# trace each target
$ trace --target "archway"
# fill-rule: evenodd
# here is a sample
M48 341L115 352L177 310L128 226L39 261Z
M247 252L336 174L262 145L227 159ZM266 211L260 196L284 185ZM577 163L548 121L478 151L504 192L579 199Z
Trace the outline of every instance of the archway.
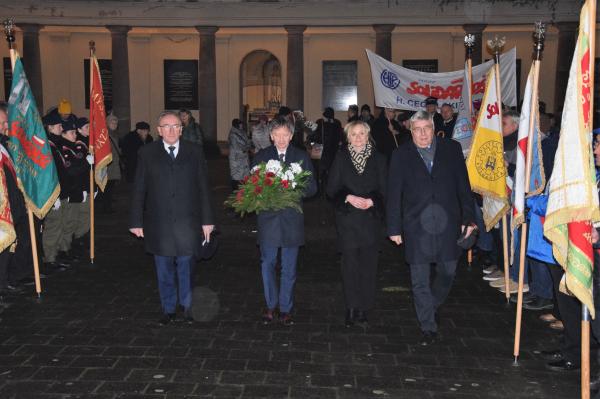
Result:
M281 104L282 88L281 65L278 59L271 52L264 50L255 50L246 55L242 61L240 67L240 118L246 122L246 126L250 126L257 121L259 115L266 114L271 117L276 113Z

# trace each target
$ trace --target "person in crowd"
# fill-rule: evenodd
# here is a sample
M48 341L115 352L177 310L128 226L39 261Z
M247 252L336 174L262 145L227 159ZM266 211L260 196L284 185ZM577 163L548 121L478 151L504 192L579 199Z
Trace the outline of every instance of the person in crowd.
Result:
M306 150L305 141L305 133L307 129L305 125L306 119L302 110L295 110L292 114L292 118L291 120L294 124L294 135L292 141L292 145L293 145L303 150Z
M89 119L85 117L82 117L77 119L76 123L77 133L77 140L84 144L87 148L89 145L89 138L90 130Z
M386 188L387 170L387 162L384 156L375 150L369 139L370 127L366 122L354 121L347 124L344 129L348 145L340 149L331 167L327 187L327 194L334 202L339 250L342 252L342 277L346 307L345 326L350 327L356 322L363 323L367 322L367 312L374 307L376 286L376 277L379 247L383 232L382 225L385 205L384 201Z
M145 249L154 256L163 315L159 321L159 325L167 325L175 319L178 302L184 309L184 320L188 323L193 323L192 304L192 285L191 272L194 262L194 257L200 256L203 241L210 242L215 221L210 196L207 167L202 148L199 144L182 139L182 122L177 112L163 111L158 118L158 134L163 138L140 148L132 195L129 224L129 231L136 236L144 238Z
M434 128L436 132L440 131L443 121L443 117L438 111L438 98L431 96L425 99L425 103L426 111L432 116L434 123Z
M452 286L458 259L462 253L457 241L461 235L468 238L475 229L473 203L467 171L460 144L452 140L435 137L432 114L419 110L411 118L412 141L403 145L393 153L389 169L386 215L388 236L397 246L405 242L405 260L410 265L412 288L417 316L423 335L421 345L430 345L436 341L438 327L436 316L439 308L445 300ZM435 264L435 274L431 283L431 264Z
M447 103L443 103L440 114L442 118L441 124L436 125L436 135L447 138L452 138L455 124L456 122L456 115L454 114L454 110L451 104Z
M119 147L118 121L118 117L111 113L106 118L106 122L111 146L112 158L112 162L107 166L108 181L104 191L98 199L99 205L99 210L105 213L114 213L113 194L115 185L121 178L121 150Z
M83 221L75 226L72 248L75 254L83 255L89 243L90 217L90 208L87 202L89 190L89 171L90 165L86 173L84 185L87 187L86 192L86 199L77 207L78 213L76 220ZM77 138L75 144L77 152L81 156L85 157L87 162L93 161L93 157L89 153L89 141L90 127L88 118L82 117L77 119L76 123L77 131ZM99 191L95 187L94 194Z
M5 248L0 254L0 298L13 294L19 293L22 289L17 283L26 275L27 271L31 272L33 268L28 268L31 263L31 244L28 227L28 218L24 198L17 184L16 174L13 161L7 149L8 133L8 119L6 103L2 102L0 106L0 144L1 148L0 155L0 163L3 170L6 190L3 196L4 200L2 207L9 206L14 229L15 236L6 236L7 241L2 243Z
M360 120L367 123L372 128L373 124L375 120L374 116L371 114L371 110L369 105L364 103L361 107L361 109Z
M317 180L318 192L324 194L326 185L328 172L343 139L343 129L340 121L336 119L334 110L330 107L326 107L321 118L316 121L317 127L315 131L308 135L308 140L314 148L320 146L321 150L320 158L312 156L314 168L317 172Z
M359 120L359 112L358 105L354 104L350 105L349 106L347 112L347 123L353 122L354 121Z
M64 204L68 203L68 191L61 189L59 197L44 219L43 224L42 244L44 253L44 259L45 265L48 270L61 270L70 266L70 262L63 255L59 256L59 252L65 252L69 249L66 245L68 239L65 235L65 225L67 216ZM64 141L62 134L63 129L62 124L63 122L58 113L54 112L50 112L42 119L47 132L48 141L56 168L60 187L69 187L69 178L66 171L66 165L62 153L62 149Z
M514 176L516 168L517 152L518 130L520 118L516 111L507 111L502 118L502 133L503 137L504 159L508 175L514 182ZM504 261L503 251L502 230L501 226L494 228L492 232L496 246L496 252L498 255L498 261L499 269L483 277L485 280L490 281L490 286L499 289L502 293L506 289L505 284L503 267ZM518 273L519 251L516 251L513 262L517 266L510 269L511 277L509 281L509 292L512 294L516 293L518 288ZM525 281L524 292L529 292L528 277L528 262L525 262ZM519 237L518 234L515 238L514 247L518 249Z
M203 146L204 142L204 133L202 128L198 122L194 118L190 110L186 109L182 109L179 111L179 115L183 124L183 130L182 135L183 139L187 140L200 145Z
M386 156L387 161L389 162L393 151L401 144L401 136L400 138L401 127L399 123L395 120L394 109L390 108L385 108L384 112L381 112L378 119L374 122L373 129L373 139L375 143L376 149L378 152Z
M266 114L261 114L258 119L258 123L252 128L252 140L254 147L257 152L272 145L270 140L269 133L267 124L268 122L268 118Z
M72 108L71 104L68 100L64 99L61 99L56 110L58 113L61 119L61 121L67 121L74 122L78 119L77 118L72 112Z
M150 126L146 121L141 121L136 123L135 129L127 134L121 141L120 145L122 153L125 174L127 182L132 183L134 180L137 163L138 150L145 145L150 143L154 140L150 134Z
M257 215L258 233L258 243L260 247L262 275L266 305L266 309L262 316L263 323L268 324L274 321L278 307L279 309L279 319L283 325L290 326L293 322L292 311L294 303L293 294L296 277L297 258L299 249L304 243L304 214L293 208L286 208L281 210L261 212ZM293 135L294 126L289 120L281 116L277 116L269 122L270 135L273 145L258 152L253 159L253 166L272 160L278 160L287 164L299 163L302 168L311 172L304 196L309 197L315 194L317 189L314 177L314 171L307 152L290 145ZM275 269L279 250L281 254L281 282L279 288L276 279L276 273Z
M229 148L229 157L230 178L232 189L236 190L244 177L248 176L250 171L249 164L249 152L251 148L251 142L243 128L243 122L237 118L232 120L232 125L230 129L228 138Z
M77 140L77 126L69 120L62 123L62 142L61 151L66 174L65 185L61 184L61 191L65 191L68 200L62 204L64 215L63 235L64 243L63 247L67 253L67 257L72 258L76 256L76 254L69 252L73 246L74 239L82 239L88 232L90 228L89 205L87 202L89 198L89 172L90 164L94 164L90 155L88 155L88 149L83 142Z

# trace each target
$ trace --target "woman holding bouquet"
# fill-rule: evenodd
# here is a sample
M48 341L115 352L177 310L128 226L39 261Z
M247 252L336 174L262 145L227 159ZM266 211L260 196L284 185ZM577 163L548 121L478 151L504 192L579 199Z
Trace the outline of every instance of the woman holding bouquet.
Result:
M345 326L350 327L356 322L367 323L367 310L372 309L374 305L379 244L383 235L382 225L387 174L387 161L385 156L376 151L370 141L370 127L366 122L354 121L346 125L344 130L349 144L340 149L331 166L327 188L327 195L334 200L339 249L342 253L342 275L346 305Z
M280 322L287 326L293 324L291 312L293 307L293 293L296 277L296 264L299 247L304 244L304 214L300 211L302 204L297 203L298 209L291 207L287 207L277 210L268 210L259 212L257 216L258 232L258 239L261 255L261 266L265 298L267 307L262 317L263 323L268 324L273 321L278 307ZM277 116L268 125L273 145L258 152L253 160L253 167L263 163L280 165L277 161L283 164L310 172L302 196L309 197L316 193L316 185L313 175L312 164L307 152L291 145L295 125L283 116ZM281 250L281 284L277 284L275 268L279 250ZM260 191L260 186L254 189Z

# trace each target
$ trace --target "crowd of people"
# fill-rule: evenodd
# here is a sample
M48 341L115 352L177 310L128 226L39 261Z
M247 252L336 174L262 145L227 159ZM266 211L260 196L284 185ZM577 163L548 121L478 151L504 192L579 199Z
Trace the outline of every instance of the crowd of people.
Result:
M423 334L422 345L430 345L437 340L437 311L450 291L458 260L471 245L478 264L482 265L482 280L505 295L503 244L516 249L510 261L508 290L512 304L517 302L519 267L519 234L515 234L513 244L503 242L501 222L487 232L483 221L481 196L471 191L463 155L457 142L452 140L456 115L451 105L431 97L426 99L426 111L413 112L377 108L374 117L368 105L348 107L346 123L335 118L334 110L328 106L313 126L305 121L301 112L282 107L273 122L282 118L289 121L290 130L289 147L284 141L276 142L265 115L253 129L251 138L246 137L236 156L242 153L248 160L232 179L239 183L250 171L250 165L265 158L269 131L276 150L283 154L290 147L309 154L319 193L330 199L335 212L338 235L338 249L342 255L342 277L346 307L345 326L368 322L367 312L374 308L375 278L382 231L396 244L404 244L404 260L410 265L412 289L417 317ZM565 272L552 256L551 245L543 236L542 226L547 194L543 193L528 199L527 206L531 229L527 238L523 307L528 311L540 312L539 318L548 323L549 328L563 332L559 348L549 348L541 354L549 360L546 367L554 371L578 370L580 363L580 335L581 305L577 299L559 291L559 283ZM545 105L541 102L539 117L543 166L546 182L550 179L560 132L560 120L545 112ZM264 243L260 241L267 308L262 320L272 322L278 302L273 299L273 245L295 247L302 244L302 239L287 244L274 240ZM516 109L505 107L502 120L504 155L507 174L514 182L518 131L520 116ZM286 263L282 270L280 299L286 298L280 310L288 325L291 318L289 305L295 274L290 256L286 255ZM251 163L247 155L253 142L257 153ZM282 222L278 227L280 237L291 227ZM600 168L600 147L595 140L596 163ZM244 126L239 122L232 134L239 135ZM436 270L430 279L432 264Z
M409 266L415 310L422 333L421 345L433 345L438 339L439 310L450 293L459 258L471 247L482 267L483 281L505 293L503 242L500 223L487 232L483 223L481 197L471 191L462 148L452 137L456 117L450 104L439 104L436 98L427 98L425 111L410 112L376 108L374 117L369 106L349 106L345 123L336 118L334 110L328 106L313 124L300 112L282 106L275 117L260 116L250 135L241 119L233 119L229 134L229 161L232 190L236 190L254 165L272 160L299 164L312 173L303 197L325 196L333 206L338 234L337 247L342 256L343 293L346 307L344 326L368 323L368 314L375 306L377 261L384 238L404 247L404 259ZM145 240L146 250L154 255L163 314L161 326L173 322L179 305L184 309L184 319L191 323L191 270L196 259L204 257L215 224L207 178L203 131L187 109L176 112L164 111L157 120L159 140L153 140L148 122L137 122L134 130L120 138L117 133L118 118L111 114L106 118L113 154L106 191L98 197L101 212L112 212L112 190L123 174L133 185L130 231ZM89 171L94 159L88 152L89 120L75 116L65 99L43 117L61 188L61 195L43 221L38 221L43 263L42 277L70 268L84 255L89 239L89 196ZM559 291L559 283L564 273L551 254L551 249L530 251L529 242L544 240L540 227L545 213L545 193L528 199L528 214L531 221L525 264L524 309L544 312L539 317L564 334L559 347L542 352L551 371L576 371L580 364L580 334L581 306L578 300ZM293 313L297 255L304 242L304 218L302 212L289 208L258 214L258 241L266 307L260 318L266 325L278 319L285 325L294 324ZM21 291L24 284L31 284L31 246L27 227L26 208L10 162L2 163L17 237L15 244L0 254L0 297ZM544 174L549 181L561 125L541 105L540 114ZM514 109L504 109L502 123L504 154L508 177L515 176L519 113ZM520 258L516 250L510 264L509 292L516 303ZM6 157L7 108L0 104L0 144ZM168 206L170 195L182 195L175 210ZM600 146L594 141L595 162L600 167ZM281 281L277 283L276 264L281 265ZM172 218L150 216L171 214ZM519 247L517 234L513 248Z

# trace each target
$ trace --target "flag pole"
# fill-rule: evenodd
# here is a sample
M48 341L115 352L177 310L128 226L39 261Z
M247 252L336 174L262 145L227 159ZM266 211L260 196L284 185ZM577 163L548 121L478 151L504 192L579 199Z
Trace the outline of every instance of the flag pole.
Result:
M472 72L472 57L473 49L475 42L475 38L473 34L466 34L464 38L464 43L466 50L467 75L469 80L468 91L467 95L469 111L469 116L473 115L472 114L472 96L471 92ZM470 248L467 253L467 261L469 269L472 265L473 257L473 252Z
M536 22L533 35L534 41L533 64L533 83L530 107L529 124L526 159L524 190L525 195L529 190L532 164L533 139L536 117L539 109L538 100L539 69L544 45L545 25L541 22ZM515 330L514 348L513 352L515 365L518 364L518 359L520 352L520 340L522 321L523 289L524 281L524 276L528 222L526 217L521 227L521 233L519 267L519 281Z
M90 263L93 264L95 256L95 217L94 213L95 211L94 204L94 169L93 165L90 165L89 176L89 184L90 188L89 193L90 219ZM95 57L95 41L89 41L90 55L90 104L92 100L93 80L93 65ZM94 143L88 135L88 151L90 155L94 156ZM90 113L93 107L90 105ZM90 122L93 120L90 116Z
M501 51L505 44L505 37L501 37L495 36L494 40L488 40L488 46L494 51L494 69L496 84L496 89L498 101L499 118L502 122L503 109L502 111L502 97L501 93L500 70L499 64ZM507 243L508 241L507 218L505 212L502 217L502 233L503 251L504 269L505 291L505 296L507 303L510 303L509 276L509 264L508 247Z
M27 204L27 209L30 235L34 270L35 289L39 299L41 296L41 286L38 255L37 250L37 242L35 232L35 226L33 213L29 204ZM14 22L11 18L4 21L4 29L9 48L11 63L11 70L14 70L17 54L15 49Z
M586 305L582 303L581 342L581 395L582 399L590 399L590 314ZM596 0L590 0L588 12L589 22L589 39L590 63L589 70L590 104L590 112L593 113L594 107L594 99L595 47L596 17ZM593 119L593 114L589 116L590 125L589 132L593 129L592 123ZM592 285L592 299L593 297L593 283Z

